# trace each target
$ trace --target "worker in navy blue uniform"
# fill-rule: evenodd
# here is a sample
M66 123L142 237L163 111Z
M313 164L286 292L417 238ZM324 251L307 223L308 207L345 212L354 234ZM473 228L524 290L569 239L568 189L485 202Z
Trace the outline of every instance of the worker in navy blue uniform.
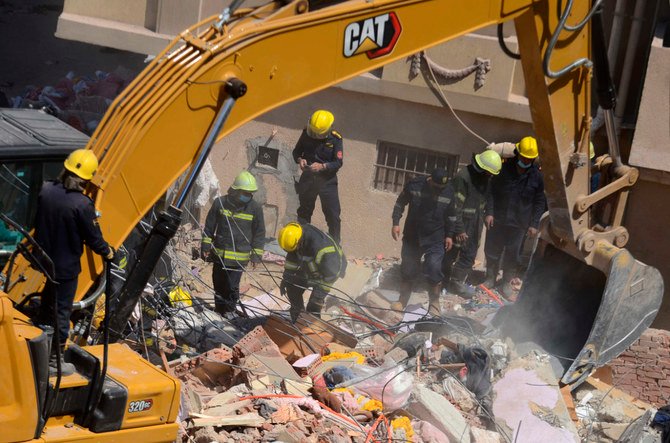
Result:
M539 156L537 142L533 137L524 137L516 146L515 157L506 160L499 175L492 181L493 209L494 223L487 232L485 248L487 272L484 284L488 287L496 287L496 279L499 269L503 269L502 291L505 296L510 296L513 292L511 281L518 276L521 270L520 250L525 237L535 237L538 233L540 218L546 207L543 178L535 159Z
M490 177L500 174L502 161L498 153L490 149L473 156L471 164L461 169L449 183L449 187L453 189L454 202L449 214L449 220L453 220L447 230L447 248L448 252L444 262L444 273L449 277L448 290L465 298L471 298L475 293L474 288L466 283L475 260L482 232L483 227L492 221L492 210Z
M290 312L292 320L296 320L301 312L305 310L303 298L303 294L306 288L312 287L312 292L306 308L307 312L319 317L326 298L332 286L337 279L344 277L347 265L346 258L339 244L329 235L310 224L291 222L282 228L278 236L278 243L287 253L281 289L281 293L287 296L290 303Z
M262 260L265 232L265 224L261 205L253 200L253 195L258 189L255 177L247 171L242 171L235 179L227 195L215 199L207 215L201 246L201 257L207 261L213 261L212 279L215 293L215 311L222 315L234 312L239 298L239 288L242 274L250 260L253 267Z
M39 325L52 327L58 336L61 350L64 350L69 333L69 325L73 302L76 293L78 276L82 270L80 262L84 244L110 262L114 259L114 251L103 238L98 222L98 216L92 200L83 193L84 187L96 172L98 165L97 157L90 150L80 149L72 152L64 162L64 169L57 180L45 182L39 194L35 223L35 239L54 263L56 284L47 280L41 299L40 310L34 322ZM63 376L74 372L74 366L69 363L61 362ZM50 372L54 373L56 369L55 347L52 347L52 357L50 361ZM57 309L54 314L54 303Z
M400 236L400 221L406 205L410 205L403 231L401 255L401 271L400 300L391 307L395 310L404 310L410 298L413 282L421 270L421 258L424 257L423 274L429 284L429 312L433 315L439 315L441 311L439 300L443 276L441 267L445 252L448 210L454 198L451 189L447 187L448 177L446 170L437 168L427 177L417 177L406 183L395 204L392 215L392 238L397 241Z
M342 136L332 129L334 118L333 114L324 110L317 110L310 118L307 126L303 131L292 153L295 161L299 166L302 173L296 188L300 203L297 213L299 223L310 223L314 209L317 195L320 199L321 205L328 227L329 234L339 243L341 239L341 221L340 216L341 210L338 192L338 185L337 174L343 163L343 147Z

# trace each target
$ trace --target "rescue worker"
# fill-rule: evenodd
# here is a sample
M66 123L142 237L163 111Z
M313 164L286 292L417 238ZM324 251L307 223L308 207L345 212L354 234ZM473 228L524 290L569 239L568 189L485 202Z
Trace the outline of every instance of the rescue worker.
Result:
M249 171L243 171L238 174L226 195L215 199L207 215L201 245L201 256L204 260L213 262L212 280L215 293L215 311L223 316L234 312L239 298L239 288L242 274L250 260L254 268L262 259L265 234L265 223L261 205L252 199L258 189L255 177Z
M490 178L500 173L502 162L500 155L491 149L484 152L474 155L470 164L458 172L449 185L453 189L454 203L449 213L450 219L454 221L448 226L446 245L448 252L444 260L445 272L449 279L449 291L466 298L474 296L474 289L466 282L475 260L482 232L483 226L491 227L493 221L491 203L491 187Z
M35 240L52 260L54 265L56 283L47 280L41 299L40 309L35 320L35 324L55 330L49 367L50 374L57 373L56 345L60 346L62 376L76 372L73 364L62 361L64 351L69 333L69 323L79 275L81 271L80 261L84 244L108 261L114 260L115 251L104 239L98 224L98 214L91 199L83 193L85 187L94 175L98 167L98 160L92 151L85 149L78 149L69 154L64 163L64 169L56 180L45 182L39 194L35 222Z
M525 236L532 237L537 236L540 218L546 207L543 178L535 161L539 156L536 138L528 136L517 142L515 156L505 162L499 175L492 180L493 210L493 220L487 232L485 251L487 265L486 278L484 285L491 288L495 286L496 280L500 266L503 270L502 291L507 298L512 295L511 281L518 276L521 268L520 251Z
M306 288L311 287L312 292L306 308L307 312L319 317L326 297L333 283L339 278L344 277L347 265L346 258L338 243L330 236L310 224L290 222L279 231L278 240L280 247L288 253L286 258L282 284L280 289L282 294L287 296L290 303L290 311L291 319L295 322L301 312L305 310L303 298L303 294Z
M299 166L302 172L300 179L295 188L299 198L299 207L297 211L298 221L302 223L310 223L314 209L317 196L319 196L330 236L339 243L341 239L341 221L340 216L341 210L338 192L338 185L337 174L343 163L343 147L342 136L331 128L335 119L331 112L324 110L317 110L311 116L292 153L294 160Z
M443 276L441 267L445 253L447 226L447 211L453 200L451 188L447 187L448 177L446 170L439 168L432 171L430 177L417 177L406 183L395 204L392 215L392 237L396 242L400 236L400 221L406 205L410 205L403 231L401 255L401 280L399 301L390 306L395 310L404 310L411 295L413 283L420 272L421 258L424 257L423 274L429 284L429 314L439 315L441 311L439 300Z

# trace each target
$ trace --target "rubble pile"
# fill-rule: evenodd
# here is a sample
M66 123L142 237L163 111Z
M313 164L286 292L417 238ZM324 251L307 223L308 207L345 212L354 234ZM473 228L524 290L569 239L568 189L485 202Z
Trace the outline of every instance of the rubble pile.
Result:
M82 132L91 135L101 120L112 101L135 77L134 73L123 67L119 66L112 72L97 71L92 75L79 75L72 71L68 73L53 85L29 85L17 96L11 98L9 105L14 108L25 108L46 109L60 119Z
M320 318L303 312L294 323L288 317L288 301L279 294L275 281L283 270L283 257L269 246L261 269L249 270L242 279L243 295L235 318L225 318L208 309L211 297L209 264L192 259L189 232L181 231L170 253L177 287L192 295L191 301L148 321L153 329L172 330L175 346L161 348L159 364L182 381L181 438L183 442L254 442L258 441L311 442L570 442L660 441L660 431L652 425L657 412L654 407L613 387L612 371L605 368L574 389L559 382L565 368L536 346L501 337L491 323L496 312L511 301L481 289L470 301L445 292L442 297L442 317L427 317L427 293L420 289L414 292L404 313L390 309L397 298L398 271L394 260L380 258L351 260L344 279L338 281L327 299Z

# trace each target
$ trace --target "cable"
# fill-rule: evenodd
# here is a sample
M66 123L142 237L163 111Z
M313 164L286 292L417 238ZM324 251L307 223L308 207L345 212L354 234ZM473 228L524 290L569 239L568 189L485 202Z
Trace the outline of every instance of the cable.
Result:
M552 53L558 41L559 36L563 29L566 29L566 22L571 12L574 0L567 0L566 8L561 16L557 26L549 41L543 60L543 67L545 75L550 78L555 79L564 75L580 66L590 67L593 63L587 58L583 57L577 60L557 71L552 71L550 67L550 61ZM586 19L590 18L591 14L587 14Z
M521 59L521 55L510 50L507 46L504 40L503 27L504 23L499 23L497 26L497 36L499 45L503 52L512 59L519 60Z
M434 83L435 88L439 93L440 96L451 112L460 124L471 134L478 139L482 141L487 145L491 144L490 143L467 126L460 118L455 111L444 93L441 88L434 74L432 67L427 63L428 70Z

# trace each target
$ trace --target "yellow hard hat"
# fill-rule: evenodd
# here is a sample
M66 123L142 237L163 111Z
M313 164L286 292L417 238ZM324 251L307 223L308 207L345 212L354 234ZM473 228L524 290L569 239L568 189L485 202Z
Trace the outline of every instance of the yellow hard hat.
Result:
M77 149L69 154L64 163L65 169L73 173L82 179L89 180L94 176L98 167L98 159L92 151L85 149Z
M589 159L592 160L595 156L595 151L594 146L592 142L589 142Z
M278 236L278 242L281 248L288 252L292 252L296 250L303 233L302 226L298 223L294 222L290 222L281 229Z
M475 161L478 166L482 169L494 175L498 175L501 169L502 165L502 160L500 156L496 151L490 150L486 150L479 154L475 155Z
M324 110L318 110L312 114L307 125L307 133L310 137L320 139L326 138L331 129L335 118L331 112Z
M520 155L528 159L533 159L538 157L538 147L536 139L533 137L529 136L521 139L516 145L517 150Z
M254 192L258 189L255 177L251 173L247 171L241 171L235 179L231 187L232 189L246 191L250 192Z

